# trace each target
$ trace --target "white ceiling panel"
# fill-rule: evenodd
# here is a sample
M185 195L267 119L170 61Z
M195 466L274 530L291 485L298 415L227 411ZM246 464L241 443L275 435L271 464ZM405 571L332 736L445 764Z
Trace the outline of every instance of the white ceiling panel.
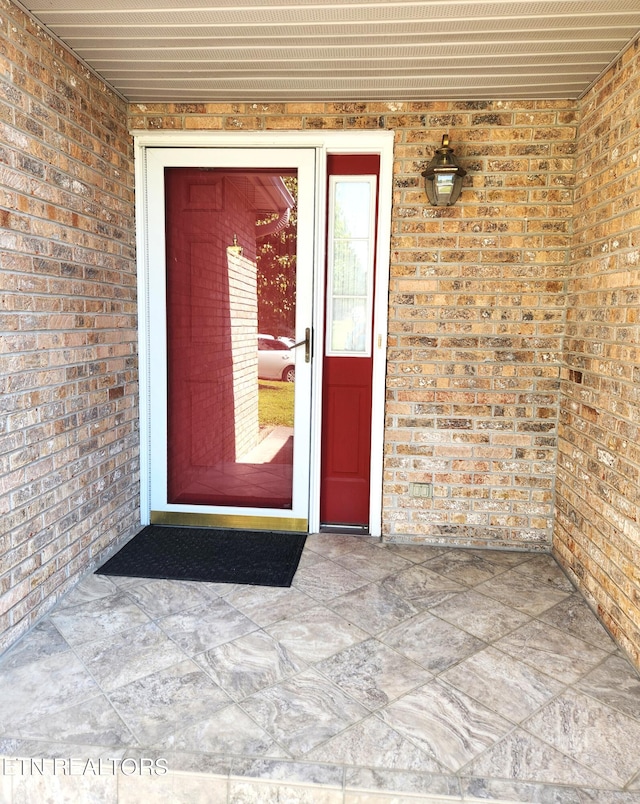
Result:
M368 2L364 0L217 0L23 0L23 6L129 101L210 101L391 100L545 98L578 98L640 32L640 0L459 0L441 0Z

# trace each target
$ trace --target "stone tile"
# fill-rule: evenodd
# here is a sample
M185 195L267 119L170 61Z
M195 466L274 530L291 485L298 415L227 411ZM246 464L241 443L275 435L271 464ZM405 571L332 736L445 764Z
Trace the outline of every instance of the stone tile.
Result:
M158 623L165 633L177 643L185 653L192 656L230 641L258 629L256 624L222 599L218 598L189 610L160 619Z
M569 690L549 703L523 724L523 728L597 773L615 785L622 787L633 779L640 769L640 722L585 695Z
M331 608L347 620L357 625L371 634L378 634L408 619L418 613L418 609L414 606L378 584L372 583L334 599L328 603Z
M13 800L13 793L12 789L13 785L12 776L8 774L5 769L4 773L0 773L0 801L6 804L10 804ZM0 762L2 762L1 758Z
M399 795L392 793L381 793L365 791L360 791L352 792L346 791L344 799L344 804L406 804L410 802L413 804L454 804L462 801L462 797L444 797L428 795L429 796L415 796L407 797L404 793Z
M521 782L510 780L482 778L462 778L461 783L463 794L470 800L509 802L509 804L570 804L579 804L583 801L580 790L574 787L550 785L542 783ZM606 795L605 791L600 790L599 793ZM604 802L604 798L598 801Z
M317 669L352 697L371 710L384 706L409 691L430 681L433 676L422 667L408 660L387 646L374 639L370 639L345 650L316 665Z
M150 622L139 627L115 634L111 637L80 645L75 649L78 655L103 690L109 691L184 660L186 654L154 623Z
M137 776L139 775L123 776L118 778L118 804L183 804L228 804L228 779L201 775L175 774L170 772L166 775Z
M195 657L198 663L217 684L236 700L240 700L262 689L280 682L303 669L305 665L272 637L262 631L257 631L232 642L220 646Z
M534 554L524 550L512 550L504 549L500 550L487 548L487 549L480 548L476 549L465 549L461 552L467 552L486 559L495 565L508 569L518 566L530 560Z
M306 662L313 663L320 661L348 647L369 637L367 633L324 606L317 606L275 624L264 630L291 652Z
M539 615L539 619L561 630L611 653L618 649L616 644L582 597L578 594L574 594Z
M627 659L619 655L612 655L576 684L576 689L640 721L640 676Z
M462 775L489 778L508 779L516 781L537 782L578 787L611 788L605 779L536 737L521 729L516 729L478 758L464 768Z
M433 758L375 716L371 716L312 751L306 756L310 761L342 763L351 766L361 766L396 770L433 771L442 773L444 770Z
M87 743L99 746L111 746L123 749L135 742L131 733L104 695L99 695L74 706L48 713L46 717L38 716L28 718L19 728L20 735L23 739L42 740L50 742L58 741L78 745Z
M214 599L218 597L225 598L233 592L244 587L246 585L239 584L206 582L198 582L199 587L210 597Z
M449 771L457 771L476 756L499 740L512 728L512 724L475 700L448 685L434 681L406 695L377 713L388 725L423 749Z
M73 646L111 636L120 632L149 622L150 618L120 590L115 594L53 611L50 616L51 620L69 644Z
M83 603L89 602L112 596L118 593L118 587L110 577L94 574L89 574L82 579L57 603L56 610L60 610Z
M576 791L577 795L578 804L637 804L640 800L637 793L631 792L625 792L609 791L593 789L585 789L583 788Z
M334 558L335 562L370 581L376 581L407 568L413 565L410 561L377 545L364 544L345 554Z
M48 618L41 621L30 631L22 637L19 641L0 657L0 673L16 667L38 661L49 656L69 650L69 645Z
M365 585L368 581L361 576L346 569L333 561L326 560L307 568L299 569L294 578L292 586L307 595L320 602L325 602Z
M281 804L285 802L294 804L343 804L343 794L341 790L329 789L316 786L292 785L284 783L272 783L264 781L245 781L232 779L229 783L229 793L228 804Z
M147 583L149 579L132 576L133 577L125 576L102 576L107 579L116 586L118 590L124 591L142 584Z
M244 777L258 779L328 786L342 789L343 783L344 770L342 766L323 763L265 758L256 759L251 757L233 759L231 775L235 777Z
M44 718L56 711L94 697L100 693L100 689L77 657L72 652L59 652L35 662L19 665L2 673L0 688L0 734L7 736L18 736L20 726L26 719Z
M126 754L126 749L113 746L108 746L73 744L60 741L34 740L14 738L0 739L0 757L11 758L33 758L37 760L57 758L68 762L72 752L73 771L78 770L78 763L86 763L90 761L94 763L101 761L106 771L111 773L115 763ZM138 751L136 756L140 756Z
M210 602L211 596L200 583L169 580L155 580L146 581L128 589L127 594L154 620L184 611Z
M529 560L517 566L515 570L529 577L534 584L545 584L572 594L575 592L575 588L567 576L552 556L548 554L540 554L533 557Z
M339 534L309 534L306 539L304 552L310 551L320 555L326 558L332 558L343 555L357 548L362 542L359 541L359 537Z
M167 669L156 672L112 692L110 698L116 710L131 730L141 745L153 745L165 737L196 721L207 717L217 710L229 705L230 699L201 668L191 661L187 660Z
M535 616L539 614L568 597L570 592L554 588L547 585L536 584L531 578L514 568L476 586L475 590L522 612Z
M450 802L459 800L461 792L459 782L455 777L445 774L409 772L365 768L348 768L345 773L345 789L347 794L352 794L358 791L367 791L376 792L381 794L388 793L396 795L397 804L407 804L416 800L413 796L425 796L429 802L432 797L438 804L439 796L448 797Z
M313 565L326 560L322 555L311 550L306 547L303 551L298 564L298 570L303 568L307 568L313 566Z
M288 757L287 753L277 744L269 734L236 705L230 705L205 716L194 723L183 724L176 730L164 735L155 742L155 748L191 752L196 751L221 755L232 755L265 756L277 758Z
M600 663L608 654L596 647L537 620L533 620L521 628L509 634L496 642L495 647L512 656L567 684L573 683Z
M300 590L225 584L194 584L90 575L0 661L0 755L103 758L157 754L168 758L171 770L221 777L225 786L231 769L258 795L331 787L340 796L342 775L356 783L343 796L350 802L460 801L458 779L432 755L427 742L443 728L434 712L446 712L448 706L436 696L426 704L411 704L411 697L434 686L433 672L442 688L468 705L452 706L441 753L471 750L479 720L481 736L492 734L475 709L519 725L460 768L465 796L546 804L640 804L640 772L630 747L640 720L636 675L582 598L567 587L548 555L404 545L384 545L353 536L332 537L320 547L326 554L306 549L308 571L334 565L339 576L359 585L322 605ZM182 632L177 619L194 601L200 613L181 634L194 649L214 634L214 640L190 663L175 643ZM159 802L207 799L207 788L152 788ZM504 634L515 601L524 624ZM435 723L424 743L414 736L432 717ZM176 628L170 637L157 628L166 621ZM242 710L243 695L258 709L249 713ZM94 680L99 680L114 703L108 703ZM380 716L394 707L395 724ZM307 662L321 663L314 670L305 668ZM409 618L394 623L398 611ZM142 734L145 748L134 747Z
M453 550L445 554L425 562L424 566L430 570L467 586L474 586L495 576L505 571L505 566L491 561L491 554L482 554L476 551Z
M439 555L449 552L449 548L435 546L404 543L386 543L383 548L394 554L398 555L414 564L420 564Z
M50 773L42 776L36 774L14 778L13 783L13 804L32 804L36 802L64 802L70 804L80 804L85 801L94 804L115 804L118 800L118 777L107 775L99 776L95 775L67 775Z
M518 611L491 598L473 591L469 591L456 595L443 603L431 608L431 613L438 617L447 621L487 642L494 641L529 621L529 615Z
M424 612L392 629L380 637L383 642L432 672L437 673L466 658L473 653L486 647L485 643L473 636L427 612Z
M410 602L415 606L423 610L443 602L455 594L467 590L466 586L452 579L447 578L432 571L424 565L418 565L388 577L382 581L383 588Z
M317 605L316 601L293 587L283 588L241 585L225 596L225 600L260 626L265 627L289 616L294 612L300 612Z
M367 710L344 693L336 686L313 670L307 670L284 683L258 693L246 699L242 704L243 709L295 758L302 756L367 715Z
M562 690L564 685L539 671L491 647L479 652L441 674L440 678L466 693L503 716L515 722L519 722L530 715L551 698Z

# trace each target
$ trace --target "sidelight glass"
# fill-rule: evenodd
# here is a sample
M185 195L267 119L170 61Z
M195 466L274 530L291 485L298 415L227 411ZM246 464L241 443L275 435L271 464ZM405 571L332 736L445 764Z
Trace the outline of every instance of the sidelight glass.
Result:
M371 323L373 283L375 201L376 195L375 176L331 176L329 186L329 219L327 289L327 333L326 354L330 356L371 356Z

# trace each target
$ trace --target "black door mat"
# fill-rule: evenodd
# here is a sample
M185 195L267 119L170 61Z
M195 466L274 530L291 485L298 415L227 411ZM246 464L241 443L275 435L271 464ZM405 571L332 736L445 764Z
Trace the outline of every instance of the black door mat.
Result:
M97 570L96 574L117 576L285 587L290 587L306 540L306 534L282 532L223 530L215 529L151 525L146 527Z

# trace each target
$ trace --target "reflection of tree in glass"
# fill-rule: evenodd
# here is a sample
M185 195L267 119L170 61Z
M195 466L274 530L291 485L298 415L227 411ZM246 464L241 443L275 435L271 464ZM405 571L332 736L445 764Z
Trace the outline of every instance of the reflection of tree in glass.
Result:
M277 220L280 214L274 213L256 221L258 242L257 259L258 332L280 336L293 337L295 329L296 244L297 224L297 207L293 206L287 224L278 231L261 237L259 227ZM297 202L298 181L296 176L282 176L282 181Z

